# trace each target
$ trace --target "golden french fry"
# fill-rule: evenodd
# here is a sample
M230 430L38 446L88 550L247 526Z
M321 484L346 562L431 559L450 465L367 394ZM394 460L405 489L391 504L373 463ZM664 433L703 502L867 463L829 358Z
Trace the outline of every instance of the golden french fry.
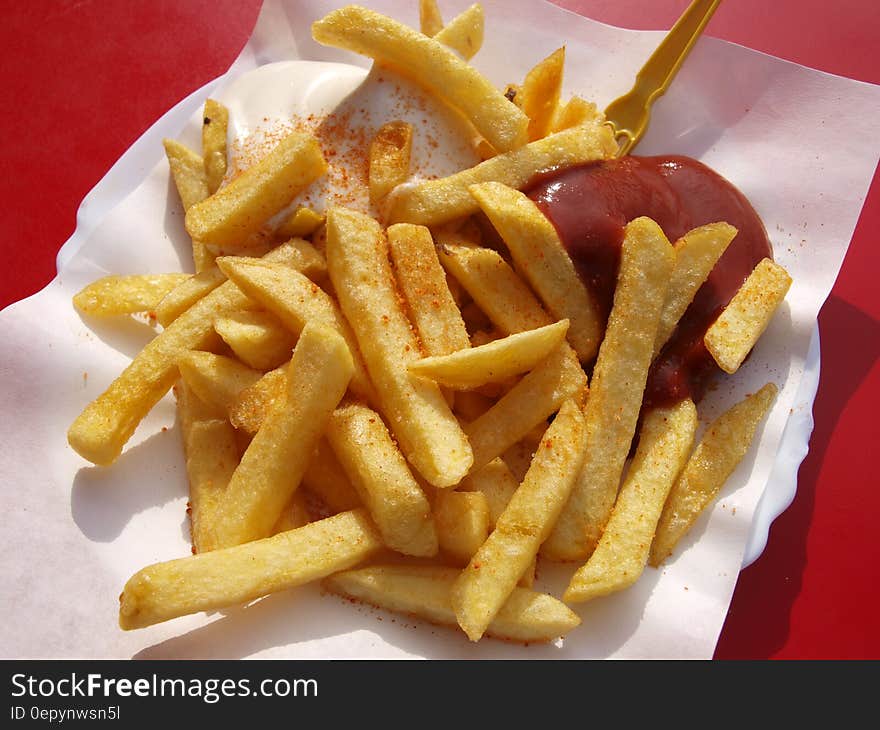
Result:
M390 548L407 555L430 556L437 554L438 542L430 505L424 493L410 471L404 458L395 444L379 414L367 407L357 404L347 404L335 410L328 423L326 435L338 459L378 528L386 545Z
M177 617L202 611L209 611L244 603L266 595L317 580L360 563L380 551L383 546L381 538L363 509L344 513L257 541L149 566L138 572L127 582L120 598L119 625L124 630L141 628Z
M650 551L649 563L656 568L665 560L707 506L713 501L748 450L758 427L768 411L777 394L777 387L769 382L758 391L732 407L716 419L708 428L669 494L662 511Z
M235 359L202 351L193 350L185 353L178 358L177 364L182 378L199 399L227 415L243 390L253 385L262 377L260 372L240 363Z
M275 235L280 238L300 238L312 235L324 222L324 216L321 214L305 206L299 206L290 216L283 221L275 231Z
M551 535L541 548L542 555L555 560L583 560L589 557L597 543L613 506L625 460L631 447L652 355L654 339L674 259L673 249L658 225L648 218L637 218L626 226L613 305L592 378L590 393L585 409L589 447L585 461L570 498Z
M226 275L212 262L212 266L189 278L169 292L160 302L156 309L157 319L165 328L185 311L207 294L226 281ZM266 260L293 267L314 281L322 279L326 274L326 262L322 254L310 243L302 239L294 238L266 253Z
M785 269L770 259L763 259L754 269L723 312L707 331L704 340L706 347L720 368L730 374L735 373L767 327L774 313L785 297L793 281Z
M175 319L201 299L226 281L225 275L216 266L212 265L207 268L188 278L166 293L158 303L155 309L158 323L167 328Z
M312 25L312 36L318 43L360 53L381 62L403 69L424 88L460 110L496 150L505 151L516 148L526 141L528 119L520 110L509 102L493 84L449 49L435 40L392 19L361 7L350 5L332 12Z
M182 204L185 211L195 204L207 198L210 194L208 187L203 158L196 153L180 143L172 139L165 139L163 142L171 173Z
M202 134L202 149L206 179L209 192L213 194L219 189L227 170L227 134L229 113L227 108L219 102L213 99L207 99L204 106Z
M214 328L241 361L252 368L265 371L278 367L289 360L297 337L279 321L276 316L268 312L259 312L245 311L229 313L215 319Z
M555 319L568 319L571 324L566 337L582 361L589 362L595 357L602 334L603 322L596 304L576 270L553 225L524 193L499 183L486 183L472 186L469 190L506 244L517 267Z
M157 274L153 275L106 276L88 285L73 297L73 304L81 313L102 316L132 314L153 311L167 293L191 278L188 274Z
M303 189L326 172L327 166L317 140L310 135L294 132L281 140L268 154L210 197L188 209L186 215L186 228L193 238L209 244L232 245L240 243L259 230L268 219L280 211Z
M428 355L443 355L470 347L470 343L464 321L447 283L445 273L440 264L430 231L424 227L407 224L398 224L389 227L386 232L397 281L406 299L413 322L418 332L425 351Z
M422 33L430 37L435 36L444 26L441 14L436 0L419 0L420 29Z
M284 507L296 490L332 412L344 394L354 369L352 358L343 338L332 328L322 324L308 323L303 330L287 370L287 390L285 398L270 411L244 454L225 491L214 529L222 546L230 546L263 538L270 534Z
M216 511L219 506L223 493L239 461L239 454L235 431L225 417L225 413L219 413L202 402L183 381L177 388L177 399L189 486L189 511L193 549L198 553L207 552L217 547L213 529Z
M363 504L326 438L322 438L310 460L308 468L303 476L302 483L311 493L320 498L326 508L333 513L342 512L360 507Z
M324 580L322 585L330 592L392 611L418 617L439 625L457 626L457 621L451 603L452 586L458 574L457 569L435 566L415 566L390 565L372 567L337 573ZM564 604L551 596L522 588L514 588L487 628L486 634L497 638L525 642L547 642L565 634L580 624L580 618Z
M567 319L536 329L514 334L476 347L460 350L447 355L422 358L409 365L410 374L432 379L440 385L461 390L475 388L490 382L497 382L531 370L563 343L569 324Z
M396 186L406 180L409 174L413 129L410 123L399 121L392 121L380 127L370 144L368 181L370 200L373 204L378 204Z
M222 257L217 260L221 270L250 297L278 317L293 334L298 334L308 322L319 322L335 329L344 339L354 359L355 371L351 385L352 389L358 396L373 401L373 389L354 334L332 297L316 284L300 273L282 265L268 265L259 260L253 260L235 257Z
M594 103L589 102L578 96L574 96L563 106L557 108L557 113L553 120L550 131L554 133L580 125L604 121L604 115L599 111Z
M668 409L654 409L645 416L640 432L638 447L605 529L592 556L573 576L563 598L567 603L582 602L626 588L637 581L646 565L654 533L669 491L688 459L694 440L697 423L696 407L689 398Z
M583 416L577 403L571 400L565 402L547 432L524 479L498 520L494 530L456 580L452 592L452 602L459 624L472 641L479 640L515 587L520 578L533 562L544 539L548 536L570 493L584 458L585 444L585 426Z
M519 97L519 104L529 118L528 134L530 142L542 138L551 132L551 125L557 111L562 85L565 55L565 46L555 51L529 71L524 80Z
M552 320L531 292L528 287L496 251L486 248L452 243L451 239L441 235L438 251L441 263L468 293L496 327L506 334L510 334L535 329L552 324Z
M468 492L453 490L442 490L437 493L433 507L434 517L440 549L462 565L467 563L488 537L490 527L489 514L489 506L486 496L477 490Z
M234 427L252 435L256 433L267 415L272 409L276 402L284 398L287 386L286 365L282 366L266 373L250 386L245 388L239 392L229 409L229 415L230 421Z
M509 152L497 155L471 168L437 180L427 180L398 188L390 197L389 221L393 223L404 222L433 226L477 212L479 206L468 190L471 185L495 181L520 190L542 173L583 163L612 157L616 148L608 126L595 121L553 134ZM505 100L510 108L516 107Z
M666 343L696 294L717 262L737 233L736 229L725 222L705 225L692 230L674 244L675 260L659 325L654 348L655 358Z
M472 5L454 18L434 36L435 40L457 52L466 60L472 58L482 47L484 32L484 14L482 6L478 3Z
M371 379L376 389L380 409L384 412L406 458L430 484L440 487L454 486L468 472L472 463L472 453L467 438L453 415L438 386L430 381L410 377L406 367L419 356L418 342L399 302L388 257L387 241L376 221L369 217L343 208L331 208L327 214L327 257L330 276L343 312L354 330Z

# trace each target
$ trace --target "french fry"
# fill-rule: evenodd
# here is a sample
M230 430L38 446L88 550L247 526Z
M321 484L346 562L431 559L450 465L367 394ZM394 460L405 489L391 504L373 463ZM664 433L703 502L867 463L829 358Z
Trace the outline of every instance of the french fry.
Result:
M464 566L488 537L490 527L489 506L486 496L478 491L441 490L437 493L433 507L434 518L440 549L446 554Z
M763 259L755 268L718 318L710 327L704 337L705 346L721 369L730 374L735 373L767 327L774 313L785 297L793 281L785 269L770 259Z
M182 381L177 388L177 398L189 486L189 511L193 549L197 553L209 552L217 546L213 528L216 513L224 491L239 461L238 447L235 432L223 413L219 413L199 400L186 383Z
M224 105L213 99L207 99L204 106L202 133L202 147L206 180L208 191L212 194L218 190L227 170L227 134L229 111Z
M153 311L166 294L190 278L188 274L157 274L153 275L107 276L95 281L84 288L73 297L73 304L81 313L100 316L122 315Z
M518 147L526 141L528 119L520 110L509 102L493 84L449 49L435 40L392 19L361 7L350 5L332 12L312 25L312 36L318 43L360 53L381 62L403 69L424 88L460 110L495 149L502 152Z
M689 398L668 409L654 409L646 415L640 431L639 444L604 531L592 556L573 576L563 598L567 603L582 602L626 588L637 581L646 565L654 533L669 491L688 459L694 440L697 423L696 407Z
M478 209L477 203L468 190L471 185L495 181L520 190L541 173L613 156L615 148L609 127L596 121L553 134L509 152L497 155L471 168L437 180L426 180L399 188L390 197L389 221L393 223L405 222L433 226L475 213ZM516 107L504 101L511 109Z
M278 317L284 325L296 336L308 322L319 322L336 330L344 339L354 359L355 371L351 385L353 391L359 396L373 401L373 389L354 334L332 297L305 276L282 265L267 265L261 261L235 257L222 257L217 260L221 270L250 297Z
M605 526L616 497L625 460L631 447L652 355L654 340L674 259L673 249L658 225L648 218L638 218L626 225L613 306L593 374L590 393L585 409L589 449L571 496L550 537L542 546L541 555L556 560L585 560L593 551Z
M413 362L408 368L411 374L432 379L440 385L461 390L476 388L487 383L500 381L531 370L542 361L564 341L568 326L568 319L547 326L507 336L477 347L459 350L448 355L428 357Z
M721 222L699 227L689 232L674 244L675 260L655 341L654 354L655 358L666 343L696 294L717 262L737 233L736 229L727 223Z
M363 509L344 513L257 541L149 566L138 572L127 582L120 598L119 625L124 630L141 628L177 617L202 611L209 611L244 603L269 594L304 584L355 566L380 551L383 546L381 538Z
M418 342L399 303L388 257L387 242L377 222L371 218L342 208L331 208L327 214L327 257L330 276L343 312L354 330L371 379L376 389L380 406L407 459L428 482L437 487L454 486L468 472L472 463L471 447L436 383L409 377L408 364L419 357Z
M478 641L514 589L520 578L533 562L543 541L548 536L570 493L584 458L585 444L585 426L583 416L577 402L570 400L565 402L547 432L523 482L513 495L491 534L456 580L452 590L452 603L459 624L472 641Z
M172 177L183 207L184 211L210 196L203 158L195 152L173 139L164 139L163 143Z
M758 427L766 415L777 394L777 387L769 382L758 391L732 407L711 423L669 494L663 508L650 550L649 563L656 568L668 557L702 512L716 497L727 480L748 451Z
M303 206L299 206L290 216L283 221L275 231L276 236L282 238L302 238L312 235L324 222L324 216L308 207Z
M297 337L285 327L276 316L268 312L258 312L246 311L229 313L215 319L214 326L215 330L243 363L255 369L264 371L276 368L289 360Z
M368 181L370 201L375 205L379 203L394 187L406 180L409 174L413 129L410 123L399 121L392 121L380 127L370 144Z
M371 567L337 573L324 580L321 584L330 592L395 612L418 617L435 624L457 626L456 617L451 605L452 586L458 574L456 569L436 566L407 566L390 565ZM486 634L497 638L525 642L547 642L565 634L580 624L580 618L564 604L551 596L522 588L514 588L487 628Z
M212 266L191 277L170 291L161 301L157 307L156 312L159 323L166 327L185 311L218 286L226 282L226 275L212 262ZM320 281L326 274L326 261L321 253L310 243L302 239L294 238L266 253L266 260L293 267L314 281Z
M352 358L343 338L333 329L322 324L308 323L303 330L287 370L287 390L285 398L270 411L243 456L226 489L215 526L219 542L224 546L231 546L268 536L286 504L297 489L330 415L343 396L354 369Z
M317 140L310 135L294 132L281 140L268 154L210 197L188 209L186 215L186 229L194 239L222 246L240 243L259 230L268 219L280 211L303 189L326 172L327 166Z
M468 422L475 420L489 409L493 404L493 400L476 391L463 391L456 394L455 402L453 408L455 414L461 421Z
M379 530L386 545L390 548L407 555L430 556L437 554L438 542L429 502L411 473L403 456L395 444L379 414L367 407L357 404L348 404L336 409L329 419L326 435L339 461Z
M326 508L335 514L360 507L362 503L332 448L326 438L322 438L310 460L308 468L303 476L302 483L311 493L320 498Z
M497 252L491 249L454 243L447 237L440 236L439 257L444 267L457 280L496 327L506 334L532 330L552 324L552 320L531 292L527 286Z
M555 319L568 319L571 323L566 337L582 361L589 362L595 357L602 334L603 321L593 298L578 274L553 225L543 214L534 202L523 193L499 183L486 183L472 186L469 190L506 244L517 267Z
M435 36L444 26L441 14L436 0L419 0L420 29L422 33L430 37Z
M278 401L285 396L287 384L286 371L286 366L284 365L266 373L254 383L240 391L229 408L229 415L230 421L234 427L252 435L256 433L267 415Z
M242 390L255 384L261 377L261 373L231 358L202 351L193 350L185 353L178 358L177 364L182 378L199 399L226 414L230 411Z
M557 108L557 112L552 123L551 130L554 133L580 125L604 121L604 116L598 110L595 104L577 96L573 96L565 105Z
M386 232L397 281L406 299L415 326L425 351L429 355L444 355L470 347L470 343L464 321L448 286L445 273L440 264L430 232L425 227L406 224L398 224L389 227Z
M225 275L216 266L212 265L207 268L188 278L166 293L158 303L155 309L157 320L163 327L168 327L175 319L201 299L226 281Z
M484 14L482 6L479 3L472 5L454 18L441 30L434 36L435 40L457 52L466 60L471 59L481 48L484 35Z
M565 56L564 46L555 51L532 68L525 77L519 96L519 104L529 118L528 132L529 142L545 137L551 130L551 125L557 111L562 85Z

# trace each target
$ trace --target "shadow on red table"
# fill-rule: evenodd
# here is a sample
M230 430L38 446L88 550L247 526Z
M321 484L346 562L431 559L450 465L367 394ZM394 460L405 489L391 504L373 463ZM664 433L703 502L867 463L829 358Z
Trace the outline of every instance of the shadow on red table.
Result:
M799 471L797 494L793 503L774 523L765 554L741 574L715 655L716 659L743 659L770 658L785 645L789 632L791 609L801 589L802 575L806 560L807 533L813 518L816 490L826 453L840 416L880 355L880 322L842 299L832 295L827 301L820 314L821 352L820 386L814 408L815 427L810 442L810 450ZM785 578L779 581L780 565L789 566Z

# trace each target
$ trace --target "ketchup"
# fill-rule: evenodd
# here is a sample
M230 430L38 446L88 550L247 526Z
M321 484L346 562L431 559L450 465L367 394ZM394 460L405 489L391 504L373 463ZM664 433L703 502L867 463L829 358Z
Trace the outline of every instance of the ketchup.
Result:
M526 191L554 226L606 322L612 306L625 224L639 216L648 216L658 224L673 243L695 227L724 220L739 231L698 292L670 338L653 363L649 373L644 398L644 408L670 406L688 397L698 401L704 394L712 375L720 371L703 343L704 334L734 296L759 260L772 257L772 249L763 223L745 196L725 179L698 161L684 156L626 157L577 166L542 176Z

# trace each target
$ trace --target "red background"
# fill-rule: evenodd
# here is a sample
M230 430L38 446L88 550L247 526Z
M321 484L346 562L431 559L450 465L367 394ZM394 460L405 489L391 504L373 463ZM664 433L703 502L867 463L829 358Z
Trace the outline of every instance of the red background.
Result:
M74 230L77 205L128 146L168 108L227 69L247 40L258 12L260 0L6 0L0 4L0 60L5 88L0 97L0 146L5 172L0 178L0 261L0 308L33 293L53 278L55 253ZM880 508L880 486L872 451L878 444L874 417L880 391L880 305L875 282L880 256L874 238L880 226L880 186L875 178L840 277L819 318L822 341L822 376L814 413L816 420L810 453L800 470L796 500L774 525L762 558L741 574L716 654L718 658L880 658L880 631L877 626L879 544L872 527ZM880 84L876 39L880 36L880 13L875 0L727 0L716 13L706 32L814 68ZM611 24L641 29L668 29L684 8L687 0L556 0L563 6Z

